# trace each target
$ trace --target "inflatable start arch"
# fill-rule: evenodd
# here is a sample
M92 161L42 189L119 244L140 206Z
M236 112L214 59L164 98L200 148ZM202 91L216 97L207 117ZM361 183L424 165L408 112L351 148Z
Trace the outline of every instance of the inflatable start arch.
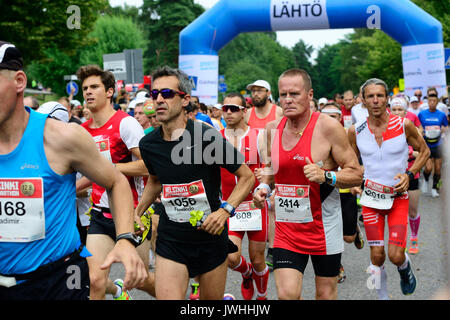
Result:
M218 81L218 51L240 33L245 32L347 28L376 28L382 30L402 45L402 56L405 84L405 92L411 96L416 88L425 89L430 86L436 86L442 96L445 91L446 83L442 29L441 23L409 0L353 0L349 1L335 0L220 0L215 6L206 11L180 33L180 44L179 67L191 77L194 84L193 95L199 96L201 101L208 104L217 103Z

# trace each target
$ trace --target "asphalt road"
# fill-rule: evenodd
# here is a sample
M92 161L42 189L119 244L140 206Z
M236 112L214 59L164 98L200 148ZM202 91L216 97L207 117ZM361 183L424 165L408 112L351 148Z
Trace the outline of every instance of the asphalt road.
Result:
M443 230L441 217L443 213L441 199L434 199L428 194L421 194L419 209L421 216L421 223L419 233L419 253L415 255L410 255L413 269L417 279L417 286L415 292L409 296L403 296L400 287L400 279L395 265L386 260L385 264L388 280L388 292L391 299L396 300L419 300L430 299L446 282L444 262L447 257L448 251L443 240ZM370 264L369 253L369 247L367 243L362 250L356 249L353 244L346 244L342 257L342 263L345 269L346 279L343 283L338 284L338 300L378 300L376 290L367 288L367 280L369 276L365 271ZM315 300L314 272L310 261L305 271L302 294L304 300ZM241 280L241 275L229 269L225 293L232 293L238 300L243 299L240 292ZM274 277L272 272L269 277L268 292L268 298L272 300L277 299L277 295ZM121 264L114 264L111 269L110 279L122 278L124 274ZM144 292L134 289L130 292L133 300L146 300L154 298ZM244 257L248 257L246 236L244 240L243 251ZM111 295L106 298L111 301ZM190 295L188 289L186 297Z

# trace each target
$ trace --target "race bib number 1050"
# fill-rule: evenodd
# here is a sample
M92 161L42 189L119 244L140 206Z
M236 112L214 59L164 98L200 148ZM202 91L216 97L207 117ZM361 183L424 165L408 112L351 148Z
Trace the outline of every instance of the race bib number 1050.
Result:
M0 181L0 242L29 242L45 238L45 218L43 192L43 182L42 178L2 178Z

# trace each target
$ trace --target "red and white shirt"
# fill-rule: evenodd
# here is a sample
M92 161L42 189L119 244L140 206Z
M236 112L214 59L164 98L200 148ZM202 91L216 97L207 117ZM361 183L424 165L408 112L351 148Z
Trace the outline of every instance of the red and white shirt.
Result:
M123 111L119 110L100 128L89 128L93 121L92 118L82 125L92 136L101 154L113 163L125 163L137 160L130 150L134 148L138 148L140 139L144 136L144 130L138 121ZM97 184L93 183L92 192L92 199L95 206L105 208L109 208L108 197L105 189ZM136 206L142 193L143 186L142 177L127 177L133 194L134 204Z

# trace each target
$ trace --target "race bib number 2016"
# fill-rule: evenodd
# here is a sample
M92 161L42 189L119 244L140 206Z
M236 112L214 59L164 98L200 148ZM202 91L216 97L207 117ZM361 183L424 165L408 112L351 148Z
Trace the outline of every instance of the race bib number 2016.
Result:
M29 242L45 238L45 218L43 192L43 182L42 178L2 178L0 181L0 242Z

